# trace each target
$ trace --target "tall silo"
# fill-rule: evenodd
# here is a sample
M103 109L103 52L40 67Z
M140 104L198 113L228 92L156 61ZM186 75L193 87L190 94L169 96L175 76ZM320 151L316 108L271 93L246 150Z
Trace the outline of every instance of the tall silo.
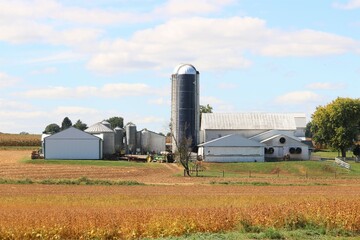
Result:
M193 65L189 64L180 64L175 68L171 78L172 82L171 124L172 132L174 136L172 145L173 145L172 151L176 152L176 145L175 140L179 142L184 138L191 139L192 141L191 147L193 148L198 145L199 139L200 116L199 109L199 73Z
M132 123L128 123L125 128L126 133L126 137L127 149L128 147L127 152L131 154L135 154L136 152L136 138L137 132L136 125Z
M117 127L114 129L115 133L115 149L117 152L121 152L124 148L124 129L119 127Z

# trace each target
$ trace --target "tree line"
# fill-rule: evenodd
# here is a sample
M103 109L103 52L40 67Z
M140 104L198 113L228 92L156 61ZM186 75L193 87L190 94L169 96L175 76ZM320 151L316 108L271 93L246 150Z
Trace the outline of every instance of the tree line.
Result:
M45 134L53 134L61 131L66 129L70 127L74 127L83 131L88 128L87 124L81 121L80 119L75 122L77 123L73 124L72 121L67 117L65 117L62 122L60 127L58 124L54 123L52 123L46 126L45 130L42 132ZM123 128L123 119L124 118L115 116L108 119L104 119L107 121L111 124L111 128L113 129L117 127L119 127Z

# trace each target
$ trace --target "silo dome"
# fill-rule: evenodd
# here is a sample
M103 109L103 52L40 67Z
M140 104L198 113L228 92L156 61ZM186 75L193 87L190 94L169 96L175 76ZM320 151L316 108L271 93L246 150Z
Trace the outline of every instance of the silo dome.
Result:
M197 71L193 65L189 64L180 64L174 68L173 74L187 74L196 75L197 73Z

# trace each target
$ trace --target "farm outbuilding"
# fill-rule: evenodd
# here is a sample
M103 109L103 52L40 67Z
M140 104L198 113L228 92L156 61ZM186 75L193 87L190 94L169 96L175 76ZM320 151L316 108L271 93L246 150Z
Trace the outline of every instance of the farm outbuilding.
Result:
M45 159L102 159L102 141L100 138L80 130L73 127L71 127L62 131L52 135L44 137L43 142L43 151Z
M232 134L212 140L208 142L199 145L198 155L202 156L203 160L209 162L264 162L264 151L265 145L256 141L248 139L237 134Z
M85 130L85 132L86 132L93 135L103 139L103 153L106 154L114 154L115 152L115 133L112 129L100 122L94 124Z
M272 130L278 130L287 133L296 137L305 137L306 119L305 114L293 113L203 113L201 123L201 142L206 142L230 134L239 134L244 137L249 138L262 133Z
M276 158L284 158L284 157L302 160L308 160L310 156L309 146L301 141L305 138L306 119L305 114L297 113L204 113L202 116L200 137L202 143L199 147L205 146L209 143L225 144L214 140L221 140L223 136L235 135L239 135L244 138L260 144L264 147L265 159ZM237 147L238 154L246 156L248 153L241 148L242 141L239 141ZM226 144L221 148L216 151L222 151L226 156ZM206 161L206 152L204 152L204 156ZM242 143L246 144L246 140Z

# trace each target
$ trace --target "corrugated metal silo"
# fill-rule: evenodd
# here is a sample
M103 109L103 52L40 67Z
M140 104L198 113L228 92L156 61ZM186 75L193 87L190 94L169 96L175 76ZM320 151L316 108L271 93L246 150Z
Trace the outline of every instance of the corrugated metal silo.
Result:
M199 122L200 118L199 107L199 73L193 65L189 64L179 64L174 70L172 77L172 108L171 117L172 131L176 140L179 141L185 137L192 139L192 143L191 147L193 148L198 145L199 139ZM174 138L173 141L173 152L176 151L176 146Z
M99 122L91 126L84 131L94 135L101 134L103 135L103 153L106 154L114 154L115 152L115 132L111 129Z
M124 129L119 127L117 127L114 129L115 133L115 150L118 152L122 152L120 151L124 149L124 142L123 144L124 138Z
M128 148L128 150L127 152L132 154L136 153L136 138L137 132L136 125L132 123L128 123L125 128L126 132L126 140Z

